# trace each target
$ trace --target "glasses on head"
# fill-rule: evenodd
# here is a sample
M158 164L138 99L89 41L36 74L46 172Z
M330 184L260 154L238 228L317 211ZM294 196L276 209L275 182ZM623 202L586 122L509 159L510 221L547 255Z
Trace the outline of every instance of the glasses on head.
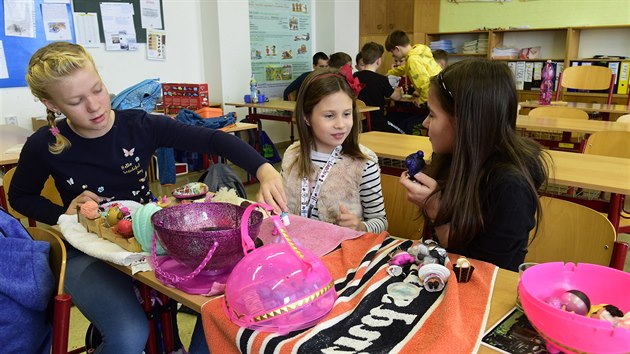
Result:
M443 71L439 71L441 72L437 75L437 80L440 86L440 89L446 94L451 98L449 99L454 99L454 97L452 93L447 87L444 80L443 75Z

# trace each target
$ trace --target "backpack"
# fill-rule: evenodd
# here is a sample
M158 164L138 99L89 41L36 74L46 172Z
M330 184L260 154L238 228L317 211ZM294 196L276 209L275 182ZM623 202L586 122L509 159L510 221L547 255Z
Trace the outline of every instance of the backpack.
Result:
M215 163L209 167L207 171L200 176L199 181L205 183L210 191L219 191L220 187L225 187L229 189L234 189L240 198L247 199L247 194L241 179L227 164L221 163Z
M235 112L229 112L224 115L212 118L203 118L197 113L193 111L186 109L181 109L175 118L178 121L187 124L197 126L201 126L214 129L220 129L230 125L235 124L236 120Z
M267 134L262 128L262 122L259 120L257 121L258 127L259 139L261 150L260 152L263 157L268 160L268 162L272 164L280 162L282 160L278 151L274 143ZM254 147L256 139L252 130L248 130L247 132L250 145ZM241 122L248 123L253 123L253 122L248 115L245 119L241 120Z
M157 102L161 96L161 85L158 78L156 79L147 79L139 83L125 89L115 96L111 103L112 109L141 109L151 113L155 108Z

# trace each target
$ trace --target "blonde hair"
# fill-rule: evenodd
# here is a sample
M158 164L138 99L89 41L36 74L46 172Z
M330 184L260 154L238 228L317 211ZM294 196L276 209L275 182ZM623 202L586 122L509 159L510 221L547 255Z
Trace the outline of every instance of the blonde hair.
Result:
M90 65L95 68L94 60L91 56L82 46L66 42L53 42L37 50L30 59L26 76L26 80L32 93L36 98L50 100L49 85L72 74L77 70L82 69ZM55 138L55 142L49 145L49 151L54 154L59 154L71 146L70 141L58 132L55 121L56 117L61 112L55 112L47 107L47 117L48 125Z

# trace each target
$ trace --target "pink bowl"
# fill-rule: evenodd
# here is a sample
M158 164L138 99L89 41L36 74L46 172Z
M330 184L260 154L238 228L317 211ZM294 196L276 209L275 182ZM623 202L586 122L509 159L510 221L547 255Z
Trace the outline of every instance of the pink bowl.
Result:
M597 265L581 263L577 264L569 263L555 262L540 264L529 268L522 274L518 289L524 311L530 322L545 339L550 352L561 350L565 352L610 353L630 353L630 330L622 328L615 328L608 322L579 315L555 308L544 301L551 296L558 296L568 290L580 290L588 296L592 305L603 304L613 304L626 314L630 309L630 274L611 268Z
M243 256L241 237L240 231L241 221L245 208L236 205L225 203L191 203L165 208L152 215L151 220L158 238L170 257L194 270L205 258L215 241L219 243L214 255L203 270L215 275L229 272ZM249 234L252 240L257 237L262 219L262 213L254 212L249 219Z

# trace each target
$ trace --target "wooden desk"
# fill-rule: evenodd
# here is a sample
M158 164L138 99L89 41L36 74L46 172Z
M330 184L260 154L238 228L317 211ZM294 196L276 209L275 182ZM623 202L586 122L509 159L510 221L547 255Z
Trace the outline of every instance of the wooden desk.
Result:
M577 108L587 112L597 112L619 114L630 114L630 105L610 104L595 103L573 102L567 102L567 104L561 107L566 107ZM529 100L519 103L522 108L532 108L541 107L544 105L540 105L537 100Z
M224 103L227 105L237 107L247 107L249 111L249 116L252 121L256 122L259 120L270 120L290 123L290 139L292 143L294 140L294 126L293 113L295 109L296 102L292 101L288 101L272 100L272 101L260 103ZM380 110L379 107L367 106L362 106L357 109L358 113L365 113L368 120L368 130L371 126L369 112Z
M591 120L547 117L543 118L539 117L530 117L526 115L518 115L516 122L516 127L520 129L533 130L549 130L563 132L585 133L590 134L601 131L630 131L630 124L618 122Z
M630 159L548 150L544 150L549 154L552 161L549 174L549 183L592 189L611 193L611 199L608 217L616 230L619 226L619 216L621 205L620 195L630 195ZM424 151L426 156L430 156L432 151L428 137L395 134L380 132L370 132L360 134L359 142L371 149L379 157L404 160L407 155L420 149Z

